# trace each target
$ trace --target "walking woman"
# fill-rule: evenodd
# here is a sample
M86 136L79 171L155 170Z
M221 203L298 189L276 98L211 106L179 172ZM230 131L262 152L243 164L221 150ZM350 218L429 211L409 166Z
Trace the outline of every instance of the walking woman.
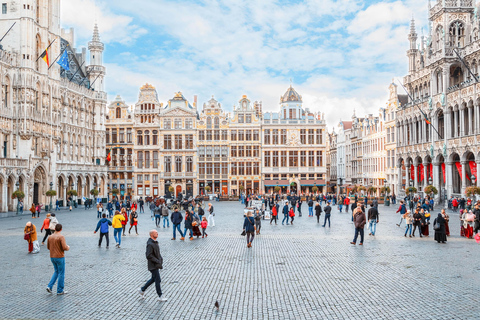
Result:
M289 216L291 219L290 224L293 225L294 218L295 216L294 207L292 207L294 206L290 207Z
M412 235L412 226L413 218L410 210L406 210L408 211L402 216L404 218L406 222L406 228L404 237L407 237L407 233L409 233L409 236L411 239Z
M428 237L429 235L430 213L426 211L423 209L421 209L420 212L423 218L422 231L422 235Z
M188 210L186 210L185 215L184 228L185 226L184 234L186 237L188 229L190 231L190 235L189 239L192 240L193 240L193 228L192 224L193 222L193 218L191 214Z
M442 209L441 212L443 219L444 217L445 223L445 230L446 236L450 236L449 225L449 216L446 212L445 209Z
M254 218L255 222L256 232L257 235L260 234L261 225L261 221L263 217L263 214L259 211L261 210L257 209Z
M246 233L247 245L248 249L252 247L252 243L254 239L255 235L255 228L253 215L252 211L247 211L247 216L244 221L243 229Z
M131 225L129 229L129 235L133 225L135 228L136 235L138 235L137 225L138 223L138 214L137 214L135 209L132 209L132 210L130 214L130 225Z
M121 210L121 214L124 218L121 223L122 225L123 232L123 236L125 236L126 225L127 225L129 218L125 208L122 208Z
M45 231L45 235L43 239L41 244L44 245L45 242L49 235L51 235L50 228L49 229L50 221L50 214L49 212L46 216L46 217L43 222L42 229L41 227L41 231L42 233L44 229Z
M38 218L40 217L41 209L43 206L43 204L41 204L37 203L36 210L37 214L37 218Z
M315 214L317 218L317 223L319 223L320 215L321 217L322 208L319 202L316 202L315 207Z
M215 226L214 217L214 208L211 203L208 203L208 210L209 214L208 219L208 226L209 224L212 228L213 227Z
M277 225L277 218L278 214L276 205L273 205L272 209L270 210L272 210L272 214L270 222L271 225L273 220L274 222L275 220L275 225Z
M445 220L441 213L439 213L437 217L434 221L434 225L435 233L434 238L437 243L441 243L439 242L445 243L447 240L445 225Z

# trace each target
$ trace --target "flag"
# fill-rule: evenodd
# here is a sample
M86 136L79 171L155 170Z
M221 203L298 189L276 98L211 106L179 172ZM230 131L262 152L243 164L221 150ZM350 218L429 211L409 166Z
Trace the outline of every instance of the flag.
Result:
M40 56L47 64L48 67L50 67L49 59L48 54L48 47Z
M431 125L431 123L428 119L425 113L422 112L422 113L424 117L425 122L429 125Z
M106 159L109 163L111 160L111 153L112 147L107 155Z
M63 52L62 56L60 58L57 62L64 70L69 70L69 63L67 50L65 49Z

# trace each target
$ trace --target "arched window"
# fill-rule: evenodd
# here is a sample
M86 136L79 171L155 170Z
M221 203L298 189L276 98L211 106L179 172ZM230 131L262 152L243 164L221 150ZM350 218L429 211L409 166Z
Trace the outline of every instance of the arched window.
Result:
M5 82L2 88L2 95L3 105L6 109L7 108L9 107L10 89L10 81L8 77L6 77L5 80Z
M143 145L143 138L142 131L138 130L140 131L137 131L137 145Z
M451 45L457 47L464 47L465 30L462 22L458 21L451 23L449 30L450 40Z
M211 129L212 127L212 121L211 117L207 117L207 122L206 120L207 124L207 129Z
M219 117L215 117L214 122L214 127L215 129L219 129Z
M464 76L462 68L459 66L455 65L450 67L450 86L453 86L458 85L462 82L464 81Z
M147 130L145 131L144 132L144 145L150 145L150 138L149 131Z
M118 107L116 109L116 116L117 120L119 118L121 118L121 109L122 108Z

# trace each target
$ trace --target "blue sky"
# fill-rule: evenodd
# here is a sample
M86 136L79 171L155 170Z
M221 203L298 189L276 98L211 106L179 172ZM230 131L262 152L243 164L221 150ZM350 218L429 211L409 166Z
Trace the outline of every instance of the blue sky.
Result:
M190 101L197 94L200 108L213 95L228 112L245 93L253 101L262 101L264 111L278 111L280 98L292 81L294 87L303 97L305 107L325 113L329 130L341 119L348 120L355 109L357 116L375 113L386 103L388 85L394 77L401 79L406 74L409 24L414 12L417 23L417 34L421 35L427 19L427 0L384 1L338 0L277 1L269 0L244 1L234 0L184 1L164 0L62 0L62 28L75 27L77 48L84 47L91 37L94 22L98 22L101 38L105 45L104 63L107 68L106 88L111 102L118 93L129 105L136 102L140 86L148 82L154 85L162 102L166 102L177 91L182 91Z

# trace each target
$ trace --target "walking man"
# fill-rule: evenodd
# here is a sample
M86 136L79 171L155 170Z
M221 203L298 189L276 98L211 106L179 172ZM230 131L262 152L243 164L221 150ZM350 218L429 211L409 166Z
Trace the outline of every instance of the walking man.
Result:
M323 228L324 227L326 226L327 219L328 220L329 226L330 229L330 223L331 209L332 209L330 205L330 201L328 201L326 207L324 209L325 215Z
M173 224L173 238L170 240L176 240L176 231L177 229L181 236L180 240L184 240L184 235L181 230L180 227L183 217L182 215L179 211L178 206L171 215L171 217L170 217Z
M377 207L376 207L372 202L371 207L368 212L368 218L370 231L369 235L371 235L375 236L376 230L376 225L379 221L379 215Z
M308 201L308 207L309 213L309 217L313 217L313 207L314 203L312 198L310 197Z
M286 201L284 206L283 209L284 219L282 220L282 224L283 226L286 219L286 222L287 226L288 224L289 216L288 201Z
M104 235L106 239L106 247L108 250L109 246L109 224L111 227L112 223L112 222L106 218L106 214L104 213L103 212L102 217L102 218L97 224L96 230L94 231L94 235L100 228L100 235L98 247L101 247L101 245Z
M162 297L162 293L160 284L161 280L159 272L159 269L163 269L163 259L160 253L159 245L157 240L158 236L158 232L155 230L150 230L150 237L147 242L146 251L146 256L148 263L148 269L151 273L151 278L146 282L144 286L139 289L139 294L144 298L144 294L146 289L155 282L156 291L158 295L158 302L165 302L168 300L166 298Z
M54 267L54 272L52 277L46 289L48 293L52 294L52 289L58 278L57 295L63 295L67 293L64 289L65 263L65 259L64 252L69 250L70 248L66 243L66 241L63 235L61 235L62 228L62 224L55 224L55 233L49 237L47 243L47 247L50 252L51 261Z
M403 215L407 212L405 204L403 200L401 200L400 203L400 205L397 211L395 212L398 213L400 212L400 218L401 218L399 223L397 225L399 228L403 220Z
M364 237L364 227L366 223L366 219L365 214L361 208L361 204L358 204L356 209L354 209L353 218L355 226L355 235L353 240L351 244L355 245L357 240L358 234L360 234L361 239L359 245L363 245Z

